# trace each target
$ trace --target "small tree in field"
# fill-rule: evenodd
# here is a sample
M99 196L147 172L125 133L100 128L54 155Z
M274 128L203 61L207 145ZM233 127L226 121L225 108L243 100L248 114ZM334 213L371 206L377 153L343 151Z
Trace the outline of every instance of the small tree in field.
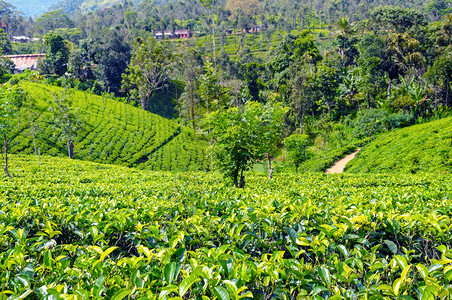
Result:
M282 123L282 119L274 118L269 118L267 113L268 107L255 102L249 102L241 107L232 107L225 111L217 111L207 115L207 122L211 129L210 135L213 141L211 148L214 157L218 167L223 172L226 177L231 179L236 187L243 188L245 184L244 172L250 169L257 159L262 157L268 150L266 141L269 128L277 123Z
M65 89L60 95L53 95L54 100L50 108L53 115L53 123L57 132L61 132L61 133L65 140L67 145L68 156L72 159L74 156L74 142L79 124L79 119L77 113L71 107L71 103L70 99L69 90Z
M288 160L293 163L297 172L298 172L298 168L306 159L306 148L309 142L309 136L300 134L294 134L284 139L284 144L288 153Z
M288 108L284 107L279 103L273 104L266 104L263 108L261 118L261 122L262 138L260 142L261 150L265 154L267 161L269 178L271 179L273 174L273 170L271 162L271 158L274 157L277 152L279 144L283 138L283 133L284 125L283 121L285 116L288 111Z

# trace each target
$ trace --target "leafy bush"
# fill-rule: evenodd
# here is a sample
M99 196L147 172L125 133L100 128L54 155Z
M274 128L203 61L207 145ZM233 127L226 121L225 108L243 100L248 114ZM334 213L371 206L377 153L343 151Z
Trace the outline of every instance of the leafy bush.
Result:
M357 118L355 122L355 129L354 133L357 138L362 138L369 137L382 132L389 131L396 128L404 127L410 125L414 123L414 119L411 114L400 112L402 113L389 114L387 111L379 109L367 109L359 112Z

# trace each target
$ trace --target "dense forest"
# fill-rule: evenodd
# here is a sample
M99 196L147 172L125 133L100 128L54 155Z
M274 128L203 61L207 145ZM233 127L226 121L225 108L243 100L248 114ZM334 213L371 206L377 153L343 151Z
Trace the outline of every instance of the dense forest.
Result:
M452 78L452 19L450 2L444 0L403 2L397 1L378 2L374 1L273 1L243 0L209 1L186 0L182 1L124 1L97 9L85 9L93 1L61 1L51 10L34 19L27 18L8 3L0 1L0 17L4 26L1 42L3 54L47 53L39 68L41 82L61 86L66 85L100 95L110 94L123 101L168 118L173 118L197 131L210 133L212 124L205 117L212 113L257 102L269 109L284 107L284 128L277 131L276 150L267 152L268 158L277 156L283 139L293 133L303 134L304 145L310 149L308 156L324 150L340 149L351 144L359 144L378 133L448 115L452 104L450 85ZM3 82L11 78L11 64L4 60L2 66ZM35 42L23 43L13 42L16 35L33 36ZM179 30L188 30L190 38L178 38L173 35ZM158 31L164 38L156 39Z

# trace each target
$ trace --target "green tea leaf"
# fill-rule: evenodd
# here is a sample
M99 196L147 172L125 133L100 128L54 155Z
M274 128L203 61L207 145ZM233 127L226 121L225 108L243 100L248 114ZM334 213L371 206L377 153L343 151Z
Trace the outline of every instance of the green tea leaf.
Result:
M214 293L216 297L220 300L229 300L229 295L227 290L222 287L218 286L214 288Z
M291 240L295 245L297 242L298 235L296 231L289 227L286 227L286 230Z
M200 279L192 275L190 275L190 276L183 280L179 285L179 296L182 297L186 294L186 293L195 282L199 280Z
M174 262L170 262L172 263L169 263L165 266L164 271L165 280L167 283L168 284L172 284L175 278L176 268L176 263Z
M102 261L110 254L115 250L119 248L115 246L114 246L112 247L111 247L104 251L101 255L99 260Z
M398 249L397 248L396 244L393 242L389 240L384 240L384 242L388 247L390 251L394 254L396 254Z
M125 298L127 296L131 294L133 290L129 289L122 289L113 295L112 300L121 300Z
M331 282L330 273L328 269L324 267L319 267L319 274L323 282L329 287L331 284Z

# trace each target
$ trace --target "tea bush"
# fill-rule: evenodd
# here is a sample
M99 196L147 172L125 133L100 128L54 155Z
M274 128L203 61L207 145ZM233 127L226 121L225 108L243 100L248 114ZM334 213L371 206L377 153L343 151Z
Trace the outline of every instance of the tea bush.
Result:
M11 156L12 179L1 178L0 186L0 299L36 298L59 299L252 299L449 299L452 292L451 198L452 184L450 176L423 174L410 175L341 174L335 175L313 174L284 174L269 180L264 176L248 175L245 189L230 188L218 174L153 172L59 158L42 157L40 166L32 156Z
M417 125L416 125L386 133L379 136L373 141L363 148L358 154L356 158L347 165L347 172L383 172L387 173L398 172L412 173L423 172L439 172L451 174L452 170L452 117L431 122Z
M158 170L184 170L188 169L201 170L208 168L208 160L204 159L207 142L196 137L193 131L183 127L172 121L120 102L113 100L108 97L102 97L74 90L71 95L72 104L78 115L81 123L75 140L75 158L102 163L115 164L126 166L136 166ZM24 81L21 84L36 101L36 110L40 112L39 123L40 130L37 135L38 144L43 154L66 156L67 151L64 140L60 138L51 123L51 116L48 108L54 96L59 94L63 89L58 87L33 83ZM16 129L15 137L11 144L11 152L16 153L23 153L30 154L34 152L33 139L26 125ZM160 152L165 154L168 158L164 161L160 160ZM23 117L26 121L26 112L22 112Z

